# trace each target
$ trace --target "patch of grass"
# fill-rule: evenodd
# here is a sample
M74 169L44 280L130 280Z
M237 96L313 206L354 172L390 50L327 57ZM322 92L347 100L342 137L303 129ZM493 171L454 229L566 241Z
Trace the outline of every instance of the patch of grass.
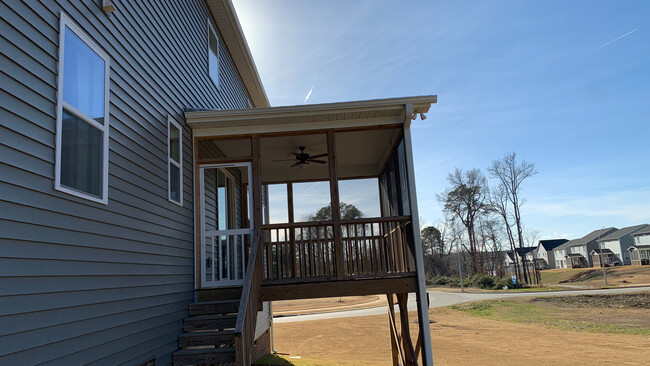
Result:
M539 324L571 331L577 331L611 333L639 335L650 335L650 327L632 325L618 324L614 321L610 321L601 317L597 318L577 319L573 318L559 306L542 305L535 301L518 299L520 300L500 300L484 301L452 306L450 308L454 310L461 311L470 315L498 321L516 323Z
M588 307L615 308L619 309L624 308L629 308L650 309L650 293L634 293L632 294L614 294L592 295L566 296L543 297L532 299L533 302L542 302L551 304L562 307Z

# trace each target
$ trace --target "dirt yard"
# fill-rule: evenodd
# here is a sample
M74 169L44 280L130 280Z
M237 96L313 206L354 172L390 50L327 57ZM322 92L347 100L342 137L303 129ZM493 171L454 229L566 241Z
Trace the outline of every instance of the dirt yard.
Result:
M650 336L646 334L641 335L565 330L559 327L537 324L499 321L448 308L438 308L430 311L432 341L434 362L437 366L448 365L595 365L645 365L650 359ZM341 365L390 365L390 345L387 316L364 317L277 324L275 326L275 347L291 364L302 366L320 365L324 366ZM650 314L647 309L626 309L619 315L629 321L633 316L650 318ZM589 313L587 317L608 312L617 312L621 309L585 309ZM413 337L417 337L417 324L412 321ZM555 304L543 304L544 308ZM579 310L563 308L563 311ZM411 314L411 319L415 319L415 314ZM625 354L634 356L620 357Z

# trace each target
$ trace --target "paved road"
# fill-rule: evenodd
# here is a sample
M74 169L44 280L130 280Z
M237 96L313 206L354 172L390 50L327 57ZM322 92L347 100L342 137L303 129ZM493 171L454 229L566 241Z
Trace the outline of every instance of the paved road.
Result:
M517 297L573 295L627 293L645 291L650 291L650 286L646 287L624 288L591 290L559 291L537 292L512 292L508 293L500 292L467 292L463 293L455 292L450 292L428 291L430 300L430 308L442 307L471 301ZM387 310L385 306L372 308L303 315L287 316L274 318L274 323L281 323L314 320L340 318L387 314ZM408 306L409 311L416 310L415 294L410 294Z

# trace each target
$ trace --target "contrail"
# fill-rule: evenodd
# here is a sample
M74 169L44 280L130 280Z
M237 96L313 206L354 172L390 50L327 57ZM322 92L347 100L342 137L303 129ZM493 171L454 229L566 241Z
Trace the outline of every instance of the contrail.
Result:
M610 44L616 41L633 33L639 29L637 28L614 39L608 42L601 45L594 50L597 50Z
M315 182L315 183L308 187L304 192L305 193L309 191L322 182Z
M313 84L307 95L303 103L303 104L307 102L311 95L314 88L314 86Z

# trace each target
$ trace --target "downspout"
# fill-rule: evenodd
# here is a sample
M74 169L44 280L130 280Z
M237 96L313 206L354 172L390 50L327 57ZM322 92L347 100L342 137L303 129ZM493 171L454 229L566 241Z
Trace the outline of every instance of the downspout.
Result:
M404 139L406 158L406 165L408 176L409 196L414 243L414 253L416 265L417 287L417 301L419 326L422 334L422 360L424 366L433 366L432 347L428 311L428 297L426 287L422 245L420 233L420 228L415 181L410 127L413 111L411 103L405 103L404 131Z

